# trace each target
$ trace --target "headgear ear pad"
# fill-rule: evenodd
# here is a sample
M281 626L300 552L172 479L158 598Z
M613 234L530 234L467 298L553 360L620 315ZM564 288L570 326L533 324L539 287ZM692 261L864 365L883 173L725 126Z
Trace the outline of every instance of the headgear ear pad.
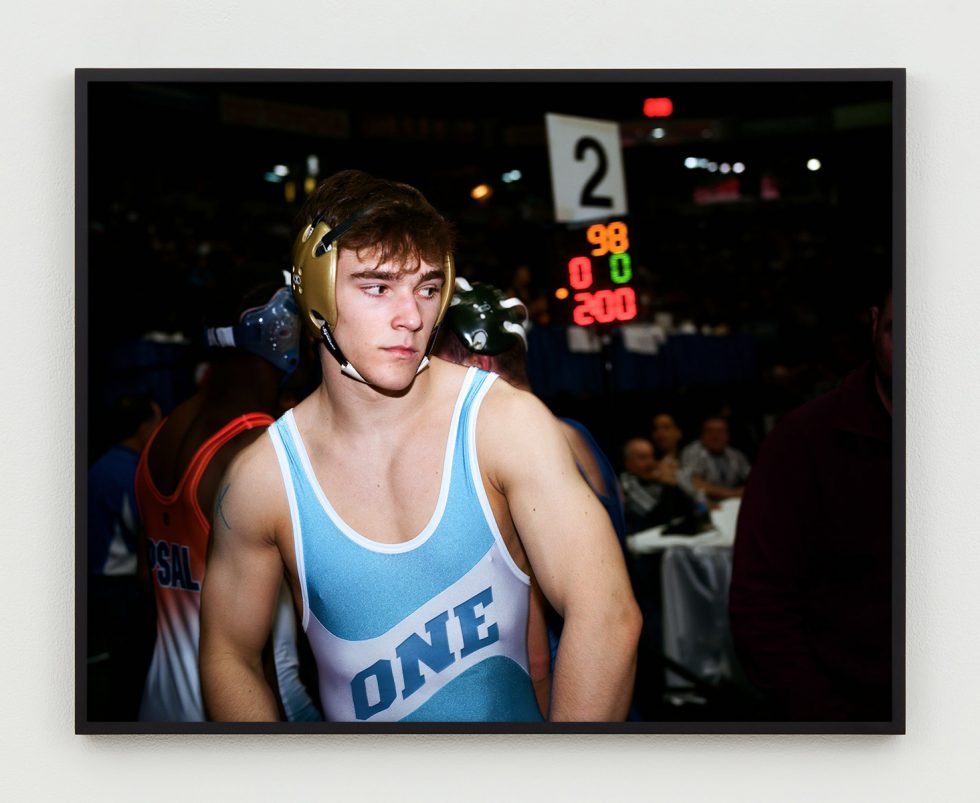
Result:
M325 321L333 331L337 322L336 290L338 249L336 241L358 219L359 215L345 221L332 230L325 222L319 221L306 227L295 239L292 254L292 289L304 323L318 340L322 335L322 326ZM445 253L443 260L443 273L444 281L440 294L440 306L435 326L441 322L452 300L454 289L455 270L452 253Z

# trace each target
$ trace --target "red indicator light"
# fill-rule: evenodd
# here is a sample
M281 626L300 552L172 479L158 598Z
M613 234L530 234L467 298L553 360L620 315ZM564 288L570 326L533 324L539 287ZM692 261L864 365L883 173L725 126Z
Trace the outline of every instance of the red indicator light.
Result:
M646 117L667 117L671 115L673 111L673 104L670 98L660 97L662 98L648 98L644 101L643 112Z

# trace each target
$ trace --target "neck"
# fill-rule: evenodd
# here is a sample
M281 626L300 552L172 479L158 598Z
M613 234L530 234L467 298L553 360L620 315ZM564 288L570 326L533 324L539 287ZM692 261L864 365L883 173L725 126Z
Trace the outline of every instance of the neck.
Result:
M323 376L320 386L314 394L319 411L318 417L330 421L338 430L346 433L375 431L397 422L401 427L413 413L424 409L426 400L432 392L432 364L414 377L407 387L399 390L387 390L352 378L342 373L336 360L328 354L323 354L321 361Z
M242 409L277 413L279 401L279 387L281 372L264 359L247 353L240 353L229 357L214 365L211 376L202 391L204 398L208 404L231 404Z

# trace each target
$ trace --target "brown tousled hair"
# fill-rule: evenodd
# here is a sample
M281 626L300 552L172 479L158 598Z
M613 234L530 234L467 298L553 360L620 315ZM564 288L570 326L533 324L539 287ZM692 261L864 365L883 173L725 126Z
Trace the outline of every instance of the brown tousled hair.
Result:
M335 174L321 183L307 198L300 212L298 224L303 228L321 220L333 229L355 215L361 215L352 226L338 241L339 247L360 253L377 249L378 263L391 262L410 272L417 270L422 260L441 268L445 254L453 251L454 233L451 225L438 213L418 190L406 184L376 178L360 170L346 170Z

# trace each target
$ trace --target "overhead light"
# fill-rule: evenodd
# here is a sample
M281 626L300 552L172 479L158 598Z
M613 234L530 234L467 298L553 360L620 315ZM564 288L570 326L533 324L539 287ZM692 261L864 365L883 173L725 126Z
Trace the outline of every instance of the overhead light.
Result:
M698 162L700 161L695 157L687 157L684 161L684 166L689 169L694 169L699 166Z
M307 156L306 162L307 166L307 175L315 177L319 175L320 167L318 156L312 154Z
M515 169L505 173L501 176L501 180L505 183L512 183L518 181L522 178L522 174L520 170Z
M731 166L727 163L722 163L719 169L722 174L728 174L732 170Z
M736 162L733 166L733 173L739 174L745 171L745 165L740 162Z
M278 183L282 182L283 178L282 176L278 175L274 172L269 171L269 172L264 173L264 180L273 183Z
M655 139L663 139L666 135L666 130L660 127L652 129L651 133L651 137Z
M492 188L487 184L483 183L478 185L471 190L470 194L472 199L479 201L484 201L489 199L492 195Z
M707 168L709 172L717 172L719 167L717 163L712 161L708 163Z
M289 175L289 169L286 165L280 164L274 165L273 171L277 176L284 177Z
M808 159L807 166L808 170L814 172L820 170L822 166L820 160L815 158Z

